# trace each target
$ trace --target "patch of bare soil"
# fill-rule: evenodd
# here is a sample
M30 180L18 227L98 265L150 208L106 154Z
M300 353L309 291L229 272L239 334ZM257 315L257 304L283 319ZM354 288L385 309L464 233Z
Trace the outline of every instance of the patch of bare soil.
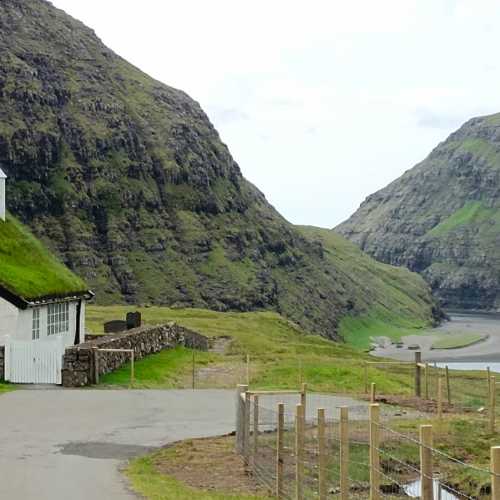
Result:
M433 414L437 412L437 402L433 400L428 400L414 396L390 395L378 395L376 398L376 402L402 408L419 410L419 412ZM449 405L447 402L443 402L442 409L444 413L460 412L460 410L453 407L453 405ZM406 416L412 416L407 414Z
M200 490L215 491L231 494L267 495L269 492L259 486L249 474L238 455L234 452L234 435L215 438L195 439L176 443L155 457L155 466L160 473L168 475L187 485Z
M227 349L232 342L232 338L228 336L221 336L217 337L210 338L210 343L209 352L213 352L221 354L225 354Z

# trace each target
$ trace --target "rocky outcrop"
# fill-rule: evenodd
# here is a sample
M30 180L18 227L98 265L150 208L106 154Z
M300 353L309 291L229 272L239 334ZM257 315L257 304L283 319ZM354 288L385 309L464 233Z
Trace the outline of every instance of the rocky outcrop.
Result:
M471 119L441 144L423 161L385 188L367 198L354 215L335 229L378 260L409 268L422 274L445 307L465 309L499 309L500 302L500 114Z

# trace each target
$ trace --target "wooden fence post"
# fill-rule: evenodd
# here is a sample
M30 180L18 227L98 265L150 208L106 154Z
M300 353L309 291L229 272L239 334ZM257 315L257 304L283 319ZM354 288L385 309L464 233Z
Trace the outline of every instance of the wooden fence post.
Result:
M284 496L283 491L283 484L284 462L284 404L279 402L278 407L278 417L277 440L276 470L276 496L278 500L282 500Z
M490 387L491 379L491 373L489 365L486 369L487 373L488 389L488 395L490 394L491 386Z
M251 355L247 354L246 359L246 382L249 387L250 385L250 356Z
M375 403L376 395L376 385L375 383L371 383L370 401L372 404Z
M425 399L428 400L429 400L429 364L427 363L425 364L424 373L424 379L425 395Z
M303 500L304 459L304 407L299 403L296 407L296 414L295 423L296 431L295 435L296 473L295 496L296 500Z
M500 500L500 446L495 447L491 447L491 463L490 467L491 473L491 481L492 488L491 500Z
M446 365L445 370L446 379L447 393L447 400L449 405L451 405L451 390L450 383L449 370L448 365Z
M259 396L254 394L253 417L253 458L252 462L254 469L256 465L258 453L258 447L259 425Z
M364 364L364 378L365 394L368 394L369 389L368 382L368 364L366 361Z
M244 454L244 460L246 465L248 465L251 452L250 439L250 424L251 402L251 397L248 391L248 385L247 389L244 394Z
M380 408L378 404L371 404L369 408L370 432L370 497L369 495L370 500L380 500L380 462L379 447L380 437L379 426Z
M437 407L438 419L442 419L443 407L443 390L442 377L439 376L438 381L438 388L437 403Z
M131 369L130 378L131 376L130 383L131 387L135 386L134 385L135 379L135 351L133 350L131 350Z
M420 460L421 500L433 500L433 477L432 454L432 425L420 425Z
M349 452L348 407L341 407L340 410L340 500L348 500L349 488Z
M421 370L420 366L421 360L421 353L422 352L419 351L415 352L415 396L420 397L421 397Z
M195 351L193 348L192 353L192 389L195 390Z
M318 490L319 494L319 500L327 500L327 454L326 447L325 424L325 409L319 407L317 411L318 427L318 480L319 486Z
M307 383L302 383L301 390L301 403L303 410L305 420L307 417Z
M496 405L496 387L495 376L490 376L490 393L489 404L490 408L489 429L490 433L494 433L496 427L495 423L496 411L495 407Z
M236 450L238 454L244 454L244 417L245 417L243 396L248 389L248 386L239 384L236 391Z

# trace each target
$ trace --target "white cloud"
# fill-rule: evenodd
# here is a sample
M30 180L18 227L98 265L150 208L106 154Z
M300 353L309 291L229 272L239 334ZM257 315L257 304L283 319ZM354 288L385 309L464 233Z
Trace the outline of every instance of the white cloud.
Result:
M472 116L500 111L500 66L497 55L500 38L500 4L495 0L356 0L256 0L249 2L234 0L141 0L85 0L53 0L54 4L90 25L111 48L156 78L184 90L201 103L213 121L247 177L264 191L272 203L292 222L333 226L352 213L366 196L379 189L426 156L433 147L462 122Z

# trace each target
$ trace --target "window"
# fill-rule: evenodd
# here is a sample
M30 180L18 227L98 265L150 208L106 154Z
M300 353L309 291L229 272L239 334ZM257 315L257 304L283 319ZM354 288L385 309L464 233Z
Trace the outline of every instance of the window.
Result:
M31 311L33 312L32 319L32 340L36 340L40 338L40 310L39 308L35 308Z
M47 335L54 335L62 333L69 333L69 303L65 303L49 304L48 310Z

